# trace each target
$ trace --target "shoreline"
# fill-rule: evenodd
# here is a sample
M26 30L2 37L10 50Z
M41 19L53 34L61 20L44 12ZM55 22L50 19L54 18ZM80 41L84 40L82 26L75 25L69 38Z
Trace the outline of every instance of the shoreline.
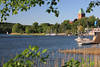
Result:
M24 33L11 33L8 35L40 35L41 36L46 34L44 33L28 33L30 34Z
M34 35L45 36L43 35L48 36L69 36L64 33L59 33L55 34L55 33L50 34L42 33L28 33L30 34L24 33L11 33L8 35Z

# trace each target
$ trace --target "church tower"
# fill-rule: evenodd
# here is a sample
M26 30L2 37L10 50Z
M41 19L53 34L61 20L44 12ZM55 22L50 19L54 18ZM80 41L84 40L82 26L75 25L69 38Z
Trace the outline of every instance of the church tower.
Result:
M81 8L78 13L78 19L82 19L80 18L85 17L85 13L83 9Z

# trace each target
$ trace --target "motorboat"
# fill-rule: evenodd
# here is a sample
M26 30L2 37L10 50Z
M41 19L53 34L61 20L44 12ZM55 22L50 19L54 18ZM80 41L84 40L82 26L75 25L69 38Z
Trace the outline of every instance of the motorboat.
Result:
M79 37L75 39L75 42L76 40L79 46L85 45L89 45L98 44L100 43L100 33L98 34L92 37L94 38L92 40L88 38L82 38L78 36Z

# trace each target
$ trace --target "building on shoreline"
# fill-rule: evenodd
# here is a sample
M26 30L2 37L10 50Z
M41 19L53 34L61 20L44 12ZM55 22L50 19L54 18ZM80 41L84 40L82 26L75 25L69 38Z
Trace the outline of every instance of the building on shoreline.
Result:
M78 13L78 19L82 19L80 18L85 17L85 13L83 9L81 8Z
M100 28L93 28L89 33L89 35L95 35L99 33L100 33Z

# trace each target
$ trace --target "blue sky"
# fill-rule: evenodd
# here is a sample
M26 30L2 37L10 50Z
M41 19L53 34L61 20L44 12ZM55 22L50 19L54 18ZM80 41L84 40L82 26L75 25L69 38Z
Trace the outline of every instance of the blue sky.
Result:
M47 7L47 6L38 7L40 6L35 7L30 9L32 10L28 10L27 12L19 12L19 14L11 16L9 16L7 22L16 23L20 23L26 25L32 25L33 22L44 23L51 23L52 24L59 23L63 22L63 21L68 19L72 21L73 19L77 18L78 12L80 8L83 8L85 12L86 11L86 7L87 9L89 2L92 0L60 0L59 5L58 3L58 8L60 12L60 14L58 18L54 16L56 15L52 14L49 14L46 12L45 11ZM96 16L100 18L100 7L96 7L95 9L94 7L94 11L88 14L86 14L87 17L92 15Z

